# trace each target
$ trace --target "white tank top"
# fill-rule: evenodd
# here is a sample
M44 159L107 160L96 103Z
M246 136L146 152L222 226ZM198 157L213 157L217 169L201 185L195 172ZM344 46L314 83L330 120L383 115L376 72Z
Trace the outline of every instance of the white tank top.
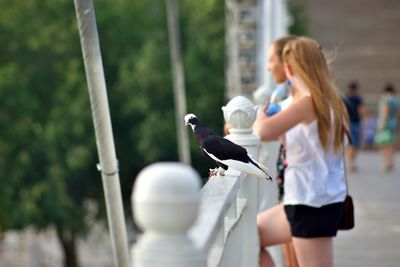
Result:
M307 125L303 124L298 124L285 133L286 145L287 168L285 173L284 186L285 192L283 202L286 205L292 205L301 204L315 207L319 207L332 203L344 201L346 194L346 183L345 185L343 154L341 153L335 154L332 149L325 151L322 146L319 140L317 119Z

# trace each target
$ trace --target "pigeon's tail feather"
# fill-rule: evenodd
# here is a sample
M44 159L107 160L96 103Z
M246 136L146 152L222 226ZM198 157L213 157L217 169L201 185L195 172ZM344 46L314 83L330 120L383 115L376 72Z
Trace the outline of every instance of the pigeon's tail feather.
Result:
M254 164L250 164L239 161L231 160L223 160L222 163L236 170L265 179L272 180L271 176L266 172L265 171Z
M257 161L254 159L250 157L248 158L250 158L250 162L260 169L266 176L267 174L267 179L271 181L272 181L272 176L268 173L272 171L269 169L258 161Z
M203 148L204 152L211 158L217 162L224 165L232 168L239 171L244 172L248 174L263 178L270 180L272 180L272 177L268 174L266 170L267 170L265 166L263 170L263 168L259 167L257 163L249 157L246 154L246 159L245 157L244 161L232 159L227 159L223 160L219 159L214 155L213 154L208 152L205 148Z

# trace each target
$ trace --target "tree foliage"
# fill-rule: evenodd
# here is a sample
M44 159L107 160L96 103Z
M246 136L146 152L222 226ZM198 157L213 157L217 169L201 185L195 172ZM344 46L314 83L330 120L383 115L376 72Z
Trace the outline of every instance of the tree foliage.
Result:
M290 1L289 3L288 1L288 10L290 14L292 19L292 23L289 29L290 34L301 36L310 34L309 33L309 21L307 11L303 5L299 3L294 1Z
M0 229L20 229L28 225L35 225L39 230L54 224L60 233L61 239L85 233L87 229L85 218L87 213L86 201L91 200L99 205L99 215L104 214L103 194L100 175L94 167L98 161L86 82L73 2L69 0L13 1L0 0L0 122L0 165L2 176L0 180ZM178 159L165 7L164 1L158 0L97 0L94 1L117 154L119 161L122 190L127 210L134 178L143 167L155 161L173 161ZM222 113L224 82L224 2L216 0L191 1L181 0L180 5L180 20L187 95L188 111L197 114L218 133L222 133ZM202 158L194 139L191 136L193 166L204 176L211 164Z

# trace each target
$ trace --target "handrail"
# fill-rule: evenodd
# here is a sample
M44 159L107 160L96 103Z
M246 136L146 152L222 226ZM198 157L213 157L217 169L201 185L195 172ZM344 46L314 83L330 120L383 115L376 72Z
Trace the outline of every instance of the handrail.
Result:
M246 175L242 173L236 172L229 173L228 171L224 176L215 177L210 179L202 189L201 192L202 194L199 212L199 216L196 222L190 230L189 235L194 241L197 247L199 247L206 255L216 240L219 231L223 230L226 216L235 217L237 211L233 211L230 215L231 206L236 210L236 198L242 182ZM223 240L217 240L218 243L225 241Z

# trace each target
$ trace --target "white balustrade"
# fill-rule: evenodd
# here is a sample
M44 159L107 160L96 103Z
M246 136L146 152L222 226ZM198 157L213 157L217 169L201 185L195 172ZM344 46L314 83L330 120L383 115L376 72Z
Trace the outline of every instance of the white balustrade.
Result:
M181 163L156 163L144 169L137 177L132 198L134 216L138 225L143 230L143 234L132 248L132 266L137 267L173 266L178 267L216 266L221 267L258 267L259 245L256 218L258 211L258 190L259 178L230 169L226 171L224 176L213 176L200 191L200 179L197 173L190 167ZM230 134L225 137L246 148L251 157L257 158L260 139L252 133L251 127L256 118L257 108L251 101L241 96L232 99L223 109L225 121L230 125Z
M242 214L242 220L244 227L239 241L242 245L241 249L229 251L227 245L227 252L233 255L243 253L244 255L243 261L241 266L258 266L259 244L258 237L258 233L256 225L256 219L258 211L258 183L260 178L248 175L241 185L240 189L238 193L237 199L242 202L245 207ZM258 149L260 142L260 138L252 133L251 127L256 119L257 113L257 107L249 100L242 96L237 96L230 101L226 106L222 108L225 120L230 125L229 134L226 138L242 146L246 149L250 156L256 159L258 158ZM232 265L223 265L226 266L234 266Z
M137 224L144 232L132 250L132 266L139 267L200 267L205 266L205 255L197 248L189 237L187 232L197 218L200 199L200 176L190 167L182 163L156 163L147 167L140 172L136 180L132 197L133 211Z

